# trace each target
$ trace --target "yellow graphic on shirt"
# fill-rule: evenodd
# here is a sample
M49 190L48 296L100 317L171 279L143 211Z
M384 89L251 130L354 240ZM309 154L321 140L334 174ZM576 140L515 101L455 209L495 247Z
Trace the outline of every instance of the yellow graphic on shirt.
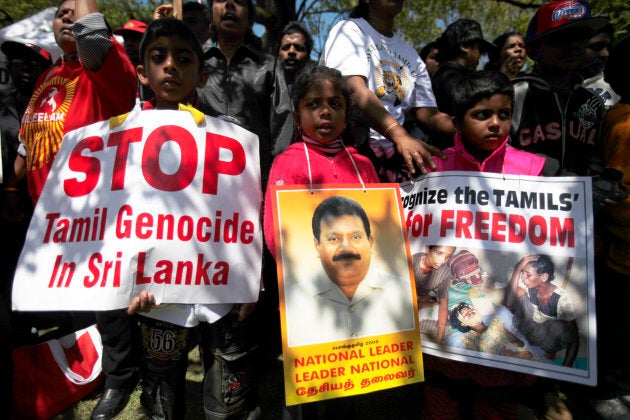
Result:
M24 145L27 151L27 170L36 170L53 160L59 148L64 135L65 120L69 108L74 98L78 77L70 80L64 77L54 77L44 82L35 90L22 120L22 134Z

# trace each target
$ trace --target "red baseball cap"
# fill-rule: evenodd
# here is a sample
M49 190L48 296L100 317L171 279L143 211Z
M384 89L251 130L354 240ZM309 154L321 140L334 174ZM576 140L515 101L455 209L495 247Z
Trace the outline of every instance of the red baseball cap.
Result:
M585 0L555 0L541 5L529 23L526 35L526 44L540 39L550 34L561 30L581 28L589 29L592 34L610 22L609 17L591 17L591 5Z
M41 61L46 64L51 65L52 63L52 57L50 52L32 43L26 43L8 40L2 43L0 47L1 51L10 59L27 57Z
M126 33L133 32L141 34L145 34L144 33L147 27L146 23L142 21L132 19L125 23L122 28L115 30L114 34L123 36Z

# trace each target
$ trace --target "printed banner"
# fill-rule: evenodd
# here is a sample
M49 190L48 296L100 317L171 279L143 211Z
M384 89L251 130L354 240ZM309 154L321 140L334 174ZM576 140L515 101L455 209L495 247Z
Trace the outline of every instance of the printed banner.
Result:
M415 275L423 350L427 354L590 385L596 384L596 347L591 179L587 177L558 177L550 178L467 172L444 172L426 175L413 182L401 184L401 192Z
M398 184L372 184L363 189L352 185L330 185L312 190L304 186L272 186L272 200L277 248L276 252L279 280L286 403L291 405L366 393L417 382L424 381L417 316L417 308L409 257L409 248L404 231Z
M259 291L262 253L262 237L259 216L261 201L260 174L257 136L235 125L194 112L163 110L143 111L135 110L117 127L117 119L101 122L73 131L65 136L33 216L15 276L13 291L13 305L15 310L107 310L127 307L131 297L143 290L152 291L158 303L228 303L257 301Z

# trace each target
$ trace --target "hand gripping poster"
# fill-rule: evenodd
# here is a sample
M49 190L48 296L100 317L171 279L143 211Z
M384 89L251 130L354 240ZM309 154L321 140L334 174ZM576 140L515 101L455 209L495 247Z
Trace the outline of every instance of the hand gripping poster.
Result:
M261 193L257 136L233 124L206 116L191 108L179 111L163 110L139 111L72 131L65 136L33 215L15 275L12 304L16 310L108 310L128 307L132 297L144 290L153 293L157 303L239 303L256 301L259 293L262 252L262 230L260 221Z
M594 283L593 230L590 177L558 177L550 178L470 172L441 172L427 175L400 186L411 252L419 310L419 320L424 353L447 358L590 385L596 384L596 347Z
M307 186L273 186L271 191L279 284L286 403L291 405L366 393L423 381L423 373L415 296L407 242L402 223L402 212L398 184L368 184L365 189L354 185L329 185L312 189Z

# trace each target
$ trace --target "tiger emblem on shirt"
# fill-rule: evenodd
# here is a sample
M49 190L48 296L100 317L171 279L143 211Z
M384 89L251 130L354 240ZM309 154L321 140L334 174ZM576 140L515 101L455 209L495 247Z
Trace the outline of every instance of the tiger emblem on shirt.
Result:
M382 82L377 89L376 94L380 99L386 95L392 95L396 97L395 104L396 106L403 100L405 95L404 93L400 76L395 73L391 70L384 70L382 73Z

